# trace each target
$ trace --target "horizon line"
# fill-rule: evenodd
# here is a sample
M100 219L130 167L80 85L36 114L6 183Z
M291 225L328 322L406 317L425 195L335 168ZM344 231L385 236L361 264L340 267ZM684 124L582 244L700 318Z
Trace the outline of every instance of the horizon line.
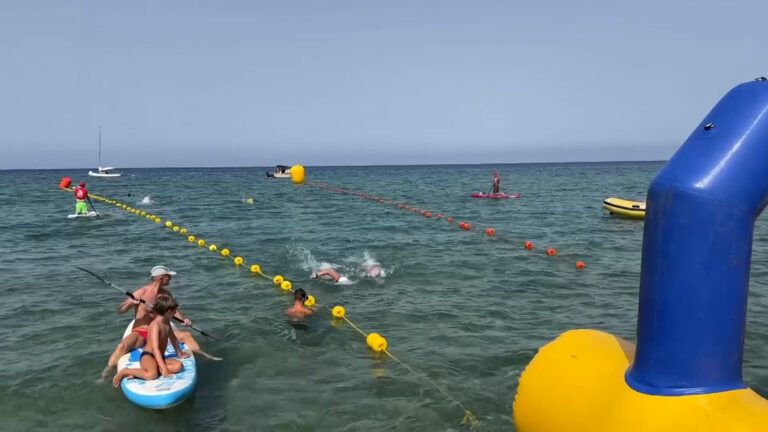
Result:
M641 163L666 162L669 160L661 159L655 159L651 160L619 160L597 161L548 161L526 162L508 162L494 163L490 162L476 163L446 163L426 164L422 163L386 164L335 165L303 165L306 168L349 168L358 167L362 168L367 167L393 167L410 166L414 167L439 166L479 166L502 165L525 165L548 164L600 164L623 163ZM276 165L253 165L247 166L209 165L201 166L135 166L119 168L112 168L118 171L123 170L150 169L222 169L245 168L254 168L259 169L276 167ZM68 170L93 170L93 168L85 167L66 167L62 168L0 168L0 171L30 171L34 170L45 171ZM303 164L294 164L285 166L301 165Z

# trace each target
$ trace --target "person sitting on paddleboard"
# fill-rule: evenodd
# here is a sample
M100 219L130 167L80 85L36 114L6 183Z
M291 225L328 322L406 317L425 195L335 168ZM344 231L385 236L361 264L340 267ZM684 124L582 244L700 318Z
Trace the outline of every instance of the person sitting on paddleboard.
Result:
M332 281L335 283L348 283L349 279L344 276L339 275L339 273L332 269L327 269L312 273L311 276L312 279L321 278Z
M492 188L492 194L499 194L500 192L500 177L497 171L494 175L493 184L491 190Z
M190 354L181 351L178 340L171 328L170 320L177 311L178 305L170 295L164 294L158 294L154 306L154 318L149 325L146 345L140 356L140 368L124 368L116 373L112 382L114 387L118 387L123 378L132 378L136 377L146 380L154 380L160 376L167 377L172 377L183 370L183 363L177 359L165 359L164 355L169 341L170 341L179 359L189 358Z
M85 186L85 182L80 182L79 186L74 189L74 193L76 200L76 214L82 214L84 215L88 213L88 209L87 207L86 200L88 197L88 192Z
M294 293L294 305L290 308L285 311L285 313L295 318L302 318L313 313L312 310L304 306L304 302L306 301L308 297L304 289L298 288Z
M102 373L103 379L115 368L120 357L126 353L145 346L147 339L149 325L155 317L152 307L158 295L172 295L166 288L176 273L164 266L154 266L150 272L151 282L132 293L136 300L129 297L118 306L118 313L123 314L131 310L135 310L134 325L130 334L121 340L108 360L108 364ZM189 332L174 330L175 336L193 351L213 360L221 360L202 351L197 343ZM177 309L175 315L184 321L182 326L191 326L192 322L184 317L181 311ZM147 303L141 303L142 299Z

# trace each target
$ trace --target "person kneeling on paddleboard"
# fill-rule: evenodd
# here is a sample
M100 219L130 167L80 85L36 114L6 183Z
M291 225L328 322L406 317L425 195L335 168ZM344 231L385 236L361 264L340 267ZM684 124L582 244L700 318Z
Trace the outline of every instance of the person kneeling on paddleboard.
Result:
M494 173L494 177L492 186L491 191L492 189L492 194L499 194L500 192L500 177L498 173L496 173L498 172Z
M88 209L87 207L86 200L88 197L88 192L85 186L85 182L81 182L78 187L74 188L74 193L76 200L76 214L82 214L84 215L88 213Z
M136 377L146 380L153 380L159 377L170 377L183 370L183 364L177 359L164 359L167 343L170 341L179 359L190 357L189 353L181 351L178 340L171 327L170 320L177 311L178 305L170 295L161 294L156 297L154 305L155 318L151 322L148 328L148 334L145 348L140 356L140 368L124 368L117 372L112 381L114 387L118 387L123 378L132 378Z

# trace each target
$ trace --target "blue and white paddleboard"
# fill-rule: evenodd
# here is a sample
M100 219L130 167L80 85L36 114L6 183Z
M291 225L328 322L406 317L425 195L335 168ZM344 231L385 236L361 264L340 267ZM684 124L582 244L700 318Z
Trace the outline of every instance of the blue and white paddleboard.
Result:
M85 214L70 214L69 213L68 218L72 219L81 218L86 218L97 217L98 215L95 211L91 211Z
M191 357L180 359L183 365L183 370L172 377L160 377L154 380L148 381L140 379L122 379L121 386L124 394L132 402L143 407L153 409L164 409L181 403L193 393L197 380L196 363L191 351L183 344L179 344L182 350L189 353ZM136 349L122 356L118 361L117 370L125 368L140 368L140 356L144 349ZM176 358L176 354L172 344L168 343L165 352L165 358ZM122 337L124 338L131 333L134 321L131 321Z

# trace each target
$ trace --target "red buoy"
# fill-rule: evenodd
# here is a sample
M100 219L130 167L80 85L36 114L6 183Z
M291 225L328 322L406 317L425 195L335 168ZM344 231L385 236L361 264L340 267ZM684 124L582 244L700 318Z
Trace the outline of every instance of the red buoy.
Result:
M526 241L525 244L524 243L526 249L531 250L535 247L534 246L532 242L528 241Z
M72 181L71 178L64 176L61 180L59 186L60 189L64 189L69 187L70 186Z
M547 253L549 256L553 256L556 255L556 250L553 248L549 248L548 250L547 248Z

